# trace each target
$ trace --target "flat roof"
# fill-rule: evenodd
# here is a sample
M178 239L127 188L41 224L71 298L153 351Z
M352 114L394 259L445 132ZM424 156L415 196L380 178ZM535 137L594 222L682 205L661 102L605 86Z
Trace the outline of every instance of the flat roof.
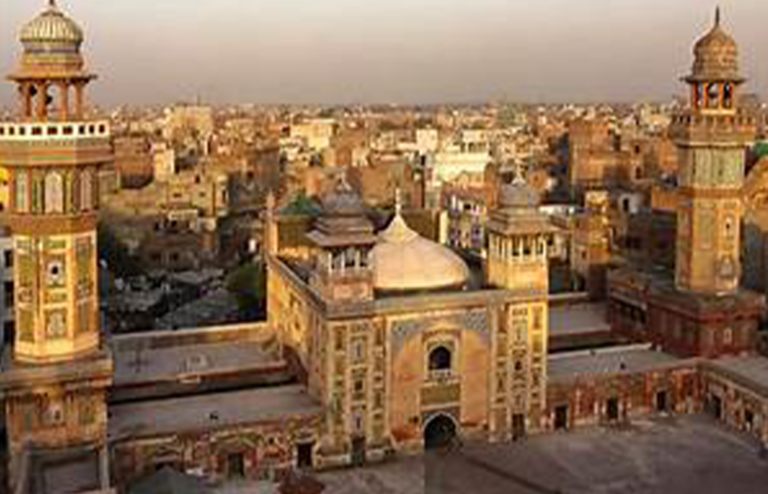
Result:
M109 433L112 439L149 437L160 435L254 424L294 417L310 418L322 412L319 403L308 395L303 385L288 385L275 387L216 393L180 398L162 399L118 405L110 407Z
M734 378L739 381L744 385L749 386L755 391L763 395L768 396L768 358L759 356L748 356L746 357L724 357L717 360L706 361L706 364L717 371L723 372L727 375Z
M583 351L551 355L548 360L548 374L550 382L569 382L580 378L623 373L631 373L644 372L683 361L669 354L652 350L650 345L633 345L592 351Z
M118 344L114 349L114 382L116 386L161 381L175 381L187 377L229 373L262 368L283 363L281 358L264 349L263 342L242 340L224 342L187 345L181 345L136 350L140 345L132 345L130 349L121 349Z
M549 312L549 330L550 336L561 336L611 331L611 327L607 320L607 306L603 303L584 303L584 304L550 307Z

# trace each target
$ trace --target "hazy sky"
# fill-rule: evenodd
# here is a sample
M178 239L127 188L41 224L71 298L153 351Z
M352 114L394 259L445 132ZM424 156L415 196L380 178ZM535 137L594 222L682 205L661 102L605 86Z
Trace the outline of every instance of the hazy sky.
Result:
M690 68L692 43L711 26L716 0L59 0L59 4L85 28L87 38L85 48L90 66L101 75L92 92L99 104L156 103L195 99L197 95L210 102L300 103L413 102L474 101L493 99L565 101L664 99L683 91L677 79ZM765 32L768 9L767 0L722 0L724 24L740 43L743 72L750 78L749 91L768 93L768 37ZM0 0L0 71L7 73L15 63L20 47L16 39L19 27L39 12L45 0ZM0 105L9 103L14 92L8 83L0 85Z

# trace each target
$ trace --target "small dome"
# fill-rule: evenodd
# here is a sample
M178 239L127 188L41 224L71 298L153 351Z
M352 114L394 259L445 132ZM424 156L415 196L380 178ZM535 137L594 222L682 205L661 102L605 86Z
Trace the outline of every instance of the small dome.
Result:
M523 179L516 179L513 183L502 185L499 195L499 206L502 208L523 208L527 209L539 207L540 202L540 198L537 192L530 187Z
M695 81L721 81L740 80L738 62L738 46L734 38L723 30L720 23L720 14L718 8L714 27L694 45L694 51L695 59L691 79Z
M79 49L84 40L83 30L75 22L68 17L56 6L55 2L51 1L48 7L39 15L23 27L21 31L20 39L27 49L38 49L47 45L51 47Z
M365 215L365 207L362 198L349 185L346 181L342 179L337 184L333 192L322 200L323 213L328 216L360 216Z
M465 262L448 248L420 236L408 226L400 214L396 214L390 224L379 236L379 241L372 251L371 260L374 273L374 288L379 291L398 292L431 291L452 288L460 288L466 285L469 279L469 271Z

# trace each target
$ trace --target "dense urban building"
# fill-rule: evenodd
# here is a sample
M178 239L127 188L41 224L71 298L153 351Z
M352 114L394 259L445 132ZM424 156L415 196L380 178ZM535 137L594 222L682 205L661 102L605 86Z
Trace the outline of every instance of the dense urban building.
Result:
M195 486L246 480L289 483L323 469L350 467L461 445L464 439L504 444L531 435L595 425L623 426L648 417L707 413L768 447L768 360L757 351L766 308L765 161L748 152L758 137L755 109L742 97L737 45L719 22L695 46L688 104L675 106L543 105L502 110L492 105L422 108L215 108L196 104L118 113L106 120L88 105L85 89L93 79L81 50L85 33L53 1L21 31L22 55L10 79L18 89L18 114L0 121L0 179L2 211L0 312L4 335L1 360L0 491L15 494L144 494L166 481ZM223 277L263 265L265 321L215 320L240 308ZM146 271L139 275L115 274L134 262Z

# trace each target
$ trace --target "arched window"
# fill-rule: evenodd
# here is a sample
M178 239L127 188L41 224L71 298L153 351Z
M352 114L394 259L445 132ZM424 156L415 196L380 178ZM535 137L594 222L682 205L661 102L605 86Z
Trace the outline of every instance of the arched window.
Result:
M24 171L19 171L16 175L16 197L15 202L16 212L25 213L29 211L29 182L27 173Z
M431 351L429 357L429 371L447 371L451 369L452 363L452 355L450 350L443 346L439 346Z
M718 83L713 83L708 85L707 89L708 95L708 107L711 109L716 109L720 108L720 87Z
M733 88L731 84L728 83L723 86L723 104L724 108L729 109L733 109Z
M88 211L93 209L93 180L91 172L86 171L81 174L80 179L80 209L83 211Z
M48 213L64 213L64 208L63 178L61 174L57 172L53 172L46 175L45 180L45 211Z

